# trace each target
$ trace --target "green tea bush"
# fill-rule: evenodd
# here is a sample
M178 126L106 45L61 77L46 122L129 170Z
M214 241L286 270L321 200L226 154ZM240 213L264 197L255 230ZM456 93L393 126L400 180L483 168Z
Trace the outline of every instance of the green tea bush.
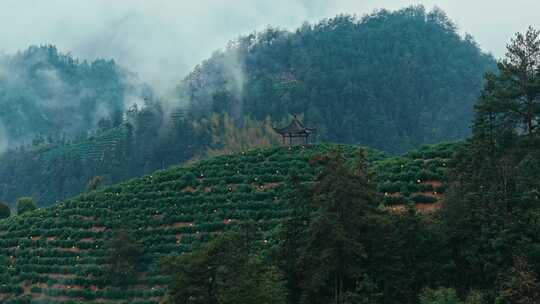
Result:
M33 201L34 200L30 197L22 197L18 199L17 199L16 203L17 215L21 215L27 212L35 210L37 208Z

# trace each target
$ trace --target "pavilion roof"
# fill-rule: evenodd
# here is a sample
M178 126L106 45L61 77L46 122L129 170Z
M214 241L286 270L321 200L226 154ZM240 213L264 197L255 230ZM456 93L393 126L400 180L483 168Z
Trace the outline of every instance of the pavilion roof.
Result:
M312 128L306 128L298 119L296 115L294 115L294 119L291 121L289 125L283 128L274 128L274 130L278 133L282 135L289 134L308 134L316 131L316 129Z

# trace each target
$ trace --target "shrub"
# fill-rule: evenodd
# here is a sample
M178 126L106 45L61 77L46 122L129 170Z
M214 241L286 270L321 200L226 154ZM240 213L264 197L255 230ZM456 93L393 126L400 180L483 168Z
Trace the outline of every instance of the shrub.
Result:
M420 296L420 303L423 304L461 304L463 303L458 297L455 290L451 288L440 288L436 289L426 288Z
M378 188L379 192L384 192L393 193L400 192L401 188L401 183L399 182L394 182L386 181L381 184L380 184Z
M8 218L11 214L11 211L9 207L6 203L0 202L0 219Z
M191 172L187 172L183 177L184 182L185 182L189 185L195 185L197 181L195 174Z
M19 214L20 215L25 213L36 209L36 205L34 203L32 198L30 197L22 197L18 199L17 200L16 204L17 214Z

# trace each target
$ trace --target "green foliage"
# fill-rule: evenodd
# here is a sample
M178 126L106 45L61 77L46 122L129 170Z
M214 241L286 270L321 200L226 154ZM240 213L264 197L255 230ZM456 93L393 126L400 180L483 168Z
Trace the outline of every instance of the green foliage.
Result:
M508 303L533 304L537 302L540 297L540 282L538 279L537 275L531 268L525 259L521 257L515 257L513 266L506 273L502 275L499 281L499 295L496 302L501 304Z
M131 236L127 231L121 229L116 231L115 231L110 241L106 244L106 248L109 249L109 256L108 261L110 269L109 275L114 285L127 285L135 282L138 273L145 269L145 260L143 246Z
M215 53L211 58L201 64L184 80L179 89L183 99L190 100L194 116L204 118L211 112L227 113L239 123L245 115L263 122L269 115L276 124L285 123L291 113L303 114L306 125L317 125L320 139L324 141L362 145L394 153L401 153L422 144L459 139L468 135L473 105L481 90L484 72L495 70L495 61L489 55L483 54L470 36L460 37L455 26L441 10L426 11L421 5L394 11L384 10L359 18L348 15L341 15L313 24L305 24L294 32L271 28L261 32L240 37L224 51ZM242 75L241 81L235 75Z
M16 206L18 216L19 215L21 215L25 213L36 209L36 206L33 200L33 198L29 197L22 197L17 199Z
M473 289L486 291L486 302L493 301L499 289L498 300L502 303L532 303L539 297L530 291L539 288L535 286L536 277L540 270L539 248L540 238L537 232L540 228L540 186L538 182L540 147L537 126L540 111L537 103L540 90L538 72L540 65L540 34L530 27L525 34L517 34L507 47L507 56L498 63L500 74L487 74L485 87L476 109L473 136L456 154L452 163L453 168L449 176L450 190L442 216L447 228L448 242L456 267L453 275L457 290ZM519 256L520 260L516 262L514 256ZM522 261L531 261L530 265Z
M485 297L483 293L479 291L471 291L467 297L465 301L465 304L483 304L485 303L484 298L485 300Z
M10 217L11 213L11 210L8 204L1 202L0 203L0 219L2 219Z
M312 208L311 202L313 195L308 186L303 183L295 173L292 173L286 181L286 187L287 191L283 195L288 199L289 207L292 211L290 217L283 220L275 233L276 237L273 241L275 245L270 251L275 265L280 269L284 276L286 282L288 303L299 303L302 296L302 284L306 279L300 259L304 252L305 241L308 235L307 230L310 220Z
M0 299L9 304L60 299L64 302L135 303L158 303L169 285L170 303L389 303L452 304L471 303L538 303L540 263L540 139L537 125L540 115L537 105L540 52L539 33L531 29L525 34L518 34L508 47L509 53L499 64L501 74L489 74L476 112L473 137L465 143L446 143L422 147L397 158L372 151L355 155L356 147L340 145L317 145L245 150L244 136L230 138L229 147L242 150L238 154L222 156L164 170L134 180L88 192L53 207L40 209L0 221ZM257 119L280 109L282 99L293 110L308 104L304 85L321 89L314 94L347 102L359 98L354 89L333 91L343 80L340 75L325 72L343 62L331 56L335 49L328 47L332 52L318 58L318 65L310 64L309 56L294 55L286 63L265 65L264 69L248 69L242 104L230 83L216 93L211 86L193 95L199 101L211 98L212 112L227 112L209 125L231 124L224 131L237 129L240 105ZM416 33L415 29L429 25L435 37L451 35L458 45L469 45L462 52L479 52L472 41L455 37L455 29L440 11L425 13L422 8L411 8L392 13L381 11L358 21L344 15L313 26L307 25L294 34L273 30L243 39L236 50L232 47L198 68L197 78L216 61L233 59L232 54L252 60L244 67L259 67L261 50L288 53L289 49L313 51L303 44L325 45L322 37L359 43L355 51L364 50L359 38L376 28L384 33L386 26L397 33ZM180 131L191 125L182 120L174 131L158 134L163 112L159 106L129 110L124 142L87 150L76 144L67 150L85 152L49 153L65 157L58 167L44 167L60 176L75 164L72 173L84 168L80 158L65 155L89 155L85 160L95 159L107 164L101 169L126 169L114 162L134 150L133 167L153 168L161 157L183 147L179 144L154 154L153 146L163 147L175 137L190 138ZM323 136L333 137L331 130L354 130L355 136L338 133L349 141L363 139L352 121L340 123L339 111L317 112L304 114L314 122L323 114L328 125L322 126ZM423 214L414 203L440 203L441 194L446 192L441 212ZM29 173L37 163L25 162L35 151L20 159ZM261 107L256 97L265 95L272 110ZM264 79L281 73L281 64L291 73L280 78ZM379 52L398 49L383 40ZM361 60L370 56L344 56L336 51L340 59ZM374 73L373 79L382 79L397 88L398 84ZM412 144L415 134L405 132L404 140ZM353 75L343 63L341 71L347 78ZM167 277L162 274L158 261L163 259ZM207 118L196 117L197 103L192 104L197 123ZM115 151L98 155L90 151L108 151L113 146ZM12 173L18 167L2 161ZM84 183L98 172L86 172ZM271 95L273 89L282 90L279 98ZM319 79L326 81L325 86L312 86ZM380 96L392 98L382 87ZM130 176L140 170L113 175ZM411 96L401 92L406 105ZM487 65L481 57L475 67ZM361 92L372 87L369 79ZM407 65L398 59L396 69ZM318 96L313 102L325 105ZM129 150L130 144L144 147ZM249 139L251 126L244 135Z
M123 108L123 95L125 91L121 78L122 74L113 61L100 59L91 62L75 60L70 54L62 54L53 46L33 46L12 56L2 55L0 61L5 72L15 77L4 77L0 82L0 109L0 120L7 134L7 141L15 144L33 139L36 145L40 145L46 141L47 137L57 139L67 136L74 137L96 128L99 119L104 119L116 126L121 123Z
M238 127L234 120L226 113L222 115L213 112L208 119L203 119L197 122L195 127L195 131L198 135L203 137L207 136L212 138L206 152L207 156L214 156L239 152L253 148L269 147L277 145L279 139L277 133L273 130L271 122L268 118L260 122L254 120L247 117L243 118L239 123L240 127Z
M364 274L357 281L357 285L355 290L347 292L345 296L344 303L347 304L377 304L382 303L383 295L380 291L378 287L368 276Z
M331 301L337 304L343 301L348 291L354 291L356 275L364 270L360 266L366 255L365 241L373 221L370 217L376 214L377 198L373 185L369 183L370 178L366 167L364 151L360 150L353 168L346 167L344 157L338 152L331 152L329 156L323 159L324 171L318 176L314 190L313 203L316 209L307 229L307 237L302 264L306 265L306 284L304 290L307 303L327 303Z
M76 302L80 300L108 303L125 302L156 304L165 294L168 281L157 266L161 257L181 255L200 247L221 232L230 230L245 222L252 222L250 238L268 239L263 251L272 251L283 243L288 252L277 251L285 258L263 258L265 268L279 269L289 298L298 299L299 295L289 291L289 286L299 286L305 277L298 274L302 267L298 260L309 221L304 222L311 209L309 205L313 183L324 167L314 157L335 150L341 151L347 167L354 165L356 147L343 145L311 145L246 150L236 154L219 156L156 172L141 178L87 192L66 201L0 222L0 295L16 301L23 292L26 285L39 289L46 301L51 297L65 297ZM388 290L387 301L403 298L402 289L415 290L409 286L424 286L429 282L438 282L445 271L435 261L445 249L438 243L445 239L438 233L427 233L433 226L432 222L420 220L416 225L400 225L399 217L387 221L379 231L374 229L369 248L378 254L369 255L365 265L371 281L379 287L378 291ZM144 262L129 265L145 265L128 285L112 278L109 265L113 232L122 229L144 249ZM406 170L419 160L409 155L389 158L379 151L369 150L366 156L366 163L372 183L377 184L389 181L401 181L402 175L392 176L394 167L383 164L404 162ZM424 147L415 157L423 154L441 158L450 149L450 145ZM411 265L405 262L421 265L419 272L434 274L425 276L416 275L407 289L402 281L386 280L398 277L411 278ZM290 227L286 237L273 237L277 226ZM416 180L420 174L420 170L407 177ZM405 250L413 241L418 250ZM353 274L360 281L363 272ZM268 259L281 261L269 265ZM80 291L66 286L80 286ZM428 165L432 160L421 158ZM442 162L433 162L442 168ZM126 267L117 267L121 273ZM56 289L55 283L63 286ZM119 244L129 245L131 241ZM423 271L428 268L436 271Z
M49 206L63 199L74 196L88 189L88 182L97 176L102 176L101 186L122 181L186 161L201 152L201 146L190 122L180 117L167 120L159 103L147 100L143 108L133 107L126 113L127 121L122 125L87 136L83 136L75 140L64 139L26 148L21 148L0 154L0 199L13 203L17 197L31 194L44 206Z
M477 115L475 129L477 137L482 136L493 144L496 142L500 144L504 143L506 137L522 132L530 136L537 131L540 114L540 108L538 102L538 96L540 96L540 79L538 72L540 65L540 32L530 27L525 34L518 33L507 46L507 54L498 64L500 74L488 74L486 78L486 85L480 101L477 106Z
M285 293L279 272L265 265L259 256L251 254L249 243L241 233L228 233L219 236L195 251L167 261L163 264L166 270L173 278L169 288L167 303L231 303L248 304L252 303L273 304L285 303Z
M272 257L286 278L290 303L393 303L397 302L416 303L421 287L445 282L448 278L445 273L453 267L449 251L445 248L447 240L441 222L416 213L414 205L404 213L393 214L384 212L379 206L380 200L374 189L372 172L361 157L355 162L350 157L346 160L337 152L312 158L311 164L320 164L324 167L310 191L296 184L294 175L290 180L290 201L294 202L292 216L284 222L276 234L278 245ZM387 170L383 175L393 172L394 167L389 163L408 164L405 158L376 161L375 167ZM421 150L426 151L437 150L436 146ZM423 154L414 151L416 158ZM436 157L441 154L425 153Z
M455 290L450 288L440 288L436 289L426 288L420 296L420 304L462 304L463 302L459 299Z
M191 102L184 108L163 109L158 97L145 85L125 85L125 77L133 76L119 70L114 62L99 59L93 62L78 61L70 56L59 53L53 46L35 47L3 60L22 75L20 84L14 85L9 81L0 81L1 109L0 119L12 139L30 141L35 133L33 143L0 155L0 200L13 204L17 197L31 195L45 207L85 191L88 181L96 176L104 176L103 185L113 184L198 157L239 151L258 146L270 146L277 140L271 127L286 123L291 112L301 115L306 124L318 128L318 140L362 145L398 154L421 144L461 138L468 135L472 104L480 90L484 72L495 70L493 58L482 53L470 36L460 37L451 21L439 10L427 11L418 5L393 12L382 11L360 18L342 15L310 25L306 24L294 32L272 29L242 37L195 68L178 89L181 99ZM145 105L124 105L123 97L129 95L145 100ZM45 107L52 99L55 107Z

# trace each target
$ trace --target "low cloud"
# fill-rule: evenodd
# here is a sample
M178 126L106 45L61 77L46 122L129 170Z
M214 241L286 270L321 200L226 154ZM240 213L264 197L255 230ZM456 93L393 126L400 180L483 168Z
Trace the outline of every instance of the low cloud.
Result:
M269 25L292 29L307 21L312 22L341 13L363 15L382 8L396 9L413 4L409 1L397 0L368 0L364 1L350 0L275 0L271 1L261 0L206 0L190 1L102 0L84 1L62 0L36 1L28 0L7 0L2 2L0 12L0 35L4 52L12 53L33 44L55 44L63 51L84 59L112 58L122 65L138 73L143 80L162 91L176 83L202 60L209 57L214 50L224 47L228 41L240 35L263 29ZM471 33L485 50L491 51L497 56L504 55L504 46L512 34L538 22L534 13L540 9L540 2L520 0L510 2L502 1L481 0L472 2L467 0L441 0L437 1L416 1L417 4L424 4L428 8L438 6L447 11L449 17L456 21L462 31ZM486 7L490 8L489 15L484 16Z
M540 2L523 0L509 1L480 0L472 2L468 0L421 0L414 3L403 0L271 0L200 0L196 1L156 0L95 0L91 1L55 0L42 1L28 0L4 0L0 5L0 36L2 40L0 54L13 54L32 45L56 45L61 52L71 53L74 57L91 61L97 58L113 59L120 65L137 74L124 79L127 85L136 88L143 82L148 83L161 98L173 102L163 104L171 109L176 101L166 95L193 67L235 38L272 26L293 30L304 22L314 22L343 13L361 16L383 8L394 10L413 4L423 4L428 9L437 6L446 11L449 17L456 22L461 32L472 34L483 49L499 57L504 55L505 45L516 31L522 31L529 25L540 27L536 14L540 7ZM55 70L45 70L39 75L54 93L40 101L45 108L63 107L66 100L74 103L95 93L90 91L79 91L76 96L59 78ZM243 75L237 59L231 57L229 70L238 95L242 94ZM16 84L25 82L18 77L25 77L3 67L0 61L0 81ZM124 104L127 108L133 104L143 105L145 93L135 89L124 96ZM0 120L0 152L9 145L5 127ZM105 116L110 110L103 106L96 111L95 121Z

